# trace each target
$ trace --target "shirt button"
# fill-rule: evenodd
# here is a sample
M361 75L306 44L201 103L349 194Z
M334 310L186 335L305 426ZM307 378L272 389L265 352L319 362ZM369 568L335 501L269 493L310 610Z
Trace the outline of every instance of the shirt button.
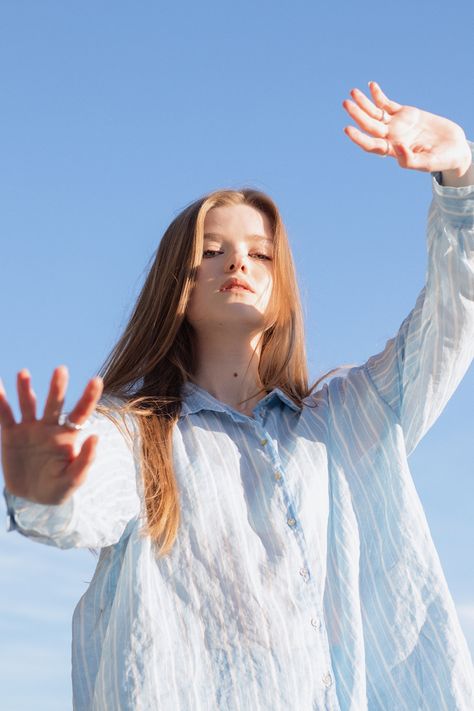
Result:
M266 438L262 438L264 439L261 439L261 445L264 446L267 444L268 440Z
M277 480L281 480L282 476L280 471L278 469L274 474L274 478Z
M297 521L293 518L289 518L288 517L287 522L290 526L294 526L296 522Z
M331 686L332 682L332 678L330 673L326 673L322 678L322 680L323 684L327 687Z
M321 629L321 621L319 617L313 617L311 620L311 625L317 629Z
M299 571L300 575L306 580L307 580L309 576L309 570L303 567Z

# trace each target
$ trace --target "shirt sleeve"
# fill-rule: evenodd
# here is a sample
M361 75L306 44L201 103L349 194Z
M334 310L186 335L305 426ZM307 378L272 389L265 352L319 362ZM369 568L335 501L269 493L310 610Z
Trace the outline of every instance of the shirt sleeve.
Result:
M364 367L381 398L393 409L402 427L408 454L412 451L440 414L474 358L474 186L456 188L440 185L434 173L432 177L433 197L429 212L427 234L428 261L425 285L421 291L413 309L403 322L396 336L388 341L383 351L368 360ZM474 143L469 141L471 149L474 154Z
M7 531L15 530L32 540L60 548L100 548L114 544L119 540L129 521L140 513L140 502L137 486L137 436L135 427L130 418L126 422L131 424L134 440L130 443L111 420L103 415L96 412L90 417L90 425L80 432L76 442L79 446L91 433L99 436L95 458L87 473L85 481L66 502L59 505L48 505L38 504L11 494L4 487L3 491L7 507Z

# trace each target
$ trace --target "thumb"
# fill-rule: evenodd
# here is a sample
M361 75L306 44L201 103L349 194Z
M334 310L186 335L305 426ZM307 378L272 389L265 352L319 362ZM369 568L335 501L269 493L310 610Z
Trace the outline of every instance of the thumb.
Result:
M398 162L401 167L408 167L407 163L410 157L410 152L407 147L400 143L397 144L393 143L393 148Z
M419 152L415 152L406 145L402 143L392 144L392 145L400 167L428 172L432 170L431 164L432 162L432 157L430 151L432 146L426 146L424 150L420 150Z
M99 438L97 435L92 435L84 441L78 454L68 467L66 473L73 481L74 485L78 486L82 484L85 478L87 472L95 458L96 449Z

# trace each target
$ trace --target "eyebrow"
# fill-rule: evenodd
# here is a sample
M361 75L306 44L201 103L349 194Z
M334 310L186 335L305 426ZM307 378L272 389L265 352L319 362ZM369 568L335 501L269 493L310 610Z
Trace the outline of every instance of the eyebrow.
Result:
M247 239L255 239L259 241L268 243L273 245L273 239L268 238L264 235L255 234L247 235ZM209 238L209 239L214 238L218 238L225 239L226 236L218 233L214 233L210 232L204 234L204 239Z

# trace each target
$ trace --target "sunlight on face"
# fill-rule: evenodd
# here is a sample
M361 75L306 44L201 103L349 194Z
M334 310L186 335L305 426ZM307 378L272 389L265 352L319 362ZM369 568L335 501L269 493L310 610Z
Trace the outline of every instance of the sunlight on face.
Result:
M213 208L207 213L204 225L204 241L203 258L198 270L196 283L188 307L187 318L197 331L203 332L218 329L255 333L261 329L271 294L273 282L273 237L269 218L262 212L248 205L242 204ZM244 281L250 290L238 288L222 290L224 284L231 276Z

